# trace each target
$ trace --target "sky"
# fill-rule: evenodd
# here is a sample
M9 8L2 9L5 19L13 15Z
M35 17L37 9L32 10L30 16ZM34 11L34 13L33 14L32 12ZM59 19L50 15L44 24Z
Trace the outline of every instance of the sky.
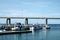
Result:
M17 17L18 16L30 17L30 16L34 17L38 16L39 17L60 17L60 0L0 0L0 16L8 16L6 17L15 16ZM58 22L55 21L57 20L51 20L51 22L48 23L52 23L53 22L54 23L59 23L59 19ZM41 23L45 23L43 22L44 21L45 21L46 20L40 21L42 21ZM2 21L1 19L0 22ZM37 21L36 22L37 24ZM49 20L49 21L50 21L50 20Z

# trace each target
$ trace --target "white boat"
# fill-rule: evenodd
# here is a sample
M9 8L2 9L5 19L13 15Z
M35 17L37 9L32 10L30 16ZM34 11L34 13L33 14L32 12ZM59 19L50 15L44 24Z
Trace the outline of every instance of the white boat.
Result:
M18 30L20 28L17 27L13 27L15 28L11 28L11 30Z
M45 25L44 24L43 29L49 29L51 28L47 25Z

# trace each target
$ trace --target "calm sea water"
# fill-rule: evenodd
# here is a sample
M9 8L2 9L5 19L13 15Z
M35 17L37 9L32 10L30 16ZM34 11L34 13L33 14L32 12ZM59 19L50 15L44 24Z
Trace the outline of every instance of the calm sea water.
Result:
M48 25L52 28L48 30L43 29L43 30L32 31L34 32L30 33L26 33L20 34L16 34L4 35L0 35L0 40L60 40L60 25L58 24L59 25L54 24L56 25Z

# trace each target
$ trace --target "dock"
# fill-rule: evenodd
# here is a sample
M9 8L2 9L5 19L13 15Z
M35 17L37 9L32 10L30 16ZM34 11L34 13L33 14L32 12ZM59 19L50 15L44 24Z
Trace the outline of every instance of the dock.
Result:
M0 32L0 35L12 34L18 34L25 33L29 33L33 32L29 30L26 30L22 31L4 31Z

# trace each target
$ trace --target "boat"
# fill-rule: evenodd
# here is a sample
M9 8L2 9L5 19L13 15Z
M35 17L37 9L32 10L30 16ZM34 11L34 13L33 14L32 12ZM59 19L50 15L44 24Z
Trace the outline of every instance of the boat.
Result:
M39 30L43 28L38 24L33 24L34 30Z
M11 30L20 31L22 27L21 23L15 23L13 28L11 28Z
M43 29L49 29L51 28L47 25L45 25L44 24Z
M23 25L20 23L16 23L15 25L14 23L14 28L11 29L14 30L19 31L26 30L30 30L30 28L28 26L24 25Z

